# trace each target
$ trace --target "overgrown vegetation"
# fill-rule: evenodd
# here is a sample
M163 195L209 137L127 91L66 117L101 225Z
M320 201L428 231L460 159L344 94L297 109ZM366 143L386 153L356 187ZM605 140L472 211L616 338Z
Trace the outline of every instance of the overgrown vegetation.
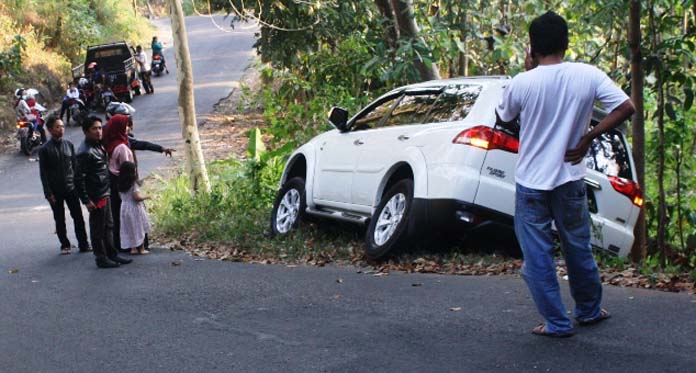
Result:
M227 11L237 18L260 24L260 37L256 46L261 59L267 66L263 73L265 86L254 100L262 106L269 125L261 131L275 153L265 162L251 161L246 165L232 167L244 182L253 184L234 198L256 200L259 224L265 224L273 194L242 170L251 168L270 177L263 182L277 182L281 160L295 147L328 128L325 112L333 105L347 107L352 113L378 95L395 86L424 79L423 67L435 67L440 77L487 74L515 74L521 71L527 40L528 22L548 9L554 9L568 20L572 37L567 59L597 64L629 92L631 52L627 45L628 2L616 0L570 0L561 2L500 0L496 1L459 1L449 0L301 1L283 0L271 2L212 0L213 6ZM645 80L646 154L634 154L637 159L646 157L646 204L649 244L645 266L674 267L692 270L696 262L696 200L693 194L695 187L696 113L692 110L696 43L696 4L693 0L681 1L656 0L643 3L641 53ZM416 37L406 35L393 11L399 2L407 4L419 31ZM245 219L230 212L227 219ZM253 227L259 234L263 229Z
M70 70L71 66L82 63L86 46L111 41L125 40L135 44L148 41L152 34L151 26L143 17L136 15L130 2L115 0L10 0L0 2L0 128L14 126L14 116L11 104L13 91L20 86L36 88L41 92L46 103L51 104L61 99L67 82L71 79Z

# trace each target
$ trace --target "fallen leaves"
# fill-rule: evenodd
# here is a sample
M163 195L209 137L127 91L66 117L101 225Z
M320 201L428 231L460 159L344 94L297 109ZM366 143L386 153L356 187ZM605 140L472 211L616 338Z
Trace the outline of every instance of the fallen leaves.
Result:
M171 266L179 266L183 264L183 262L181 261L172 261L171 264Z
M462 309L462 307L450 307L449 310L455 312L461 311Z
M8 273L11 274L15 274L19 272L19 269L15 268L10 268L12 269L8 270Z

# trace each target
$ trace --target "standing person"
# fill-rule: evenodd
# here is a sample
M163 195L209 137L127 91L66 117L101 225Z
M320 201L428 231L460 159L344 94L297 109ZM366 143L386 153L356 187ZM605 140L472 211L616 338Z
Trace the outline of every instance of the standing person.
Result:
M90 252L81 206L75 186L76 156L73 144L63 137L65 128L62 120L50 115L45 124L52 138L39 150L39 164L41 180L45 197L50 204L52 210L56 228L56 232L61 246L61 255L70 254L71 244L67 236L64 205L67 205L74 223L75 234L77 238L80 252Z
M575 301L574 317L580 325L594 324L610 317L609 312L601 308L602 288L597 265L592 254L590 243L590 221L584 180L586 168L582 160L596 137L616 127L632 115L634 108L630 99L605 73L588 64L563 62L568 43L568 28L565 20L554 12L548 12L532 21L529 28L531 47L525 62L528 71L515 76L507 87L502 100L496 111L498 124L509 124L519 116L520 128L520 143L516 174L515 232L524 254L522 273L538 309L546 321L532 330L534 334L553 337L567 337L573 334L573 326L562 303L554 261L554 247L552 227L554 221L560 238L568 271L571 294ZM598 125L588 132L594 100L599 101L609 113Z
M137 165L134 154L129 146L129 140L127 134L127 128L132 117L121 114L115 114L107 123L104 135L104 142L105 148L109 156L108 170L111 182L111 203L112 213L114 220L114 232L116 232L114 239L114 245L118 251L124 249L121 244L120 239L120 218L121 200L118 189L118 182L121 165L125 162L131 162Z
M147 55L145 53L142 48L139 44L136 48L136 54L135 59L139 66L139 71L144 88L147 94L154 94L154 89L151 82L151 70Z
M152 39L151 47L152 51L152 58L154 59L156 55L159 55L161 59L163 67L164 67L167 74L169 74L169 71L166 65L166 64L163 53L163 47L162 43L158 41L158 37L154 36Z
M129 248L132 255L144 255L150 253L144 245L146 236L150 228L150 224L144 201L151 198L140 192L136 165L132 162L125 162L121 165L118 184L118 190L122 203L121 205L120 216L121 225L120 236L121 245L125 248Z
M99 268L111 268L130 263L132 260L119 257L117 251L113 245L113 222L110 203L110 185L108 167L108 155L102 144L102 124L100 118L92 116L81 125L86 138L80 146L77 153L77 164L76 183L79 197L89 211L90 235L96 263Z

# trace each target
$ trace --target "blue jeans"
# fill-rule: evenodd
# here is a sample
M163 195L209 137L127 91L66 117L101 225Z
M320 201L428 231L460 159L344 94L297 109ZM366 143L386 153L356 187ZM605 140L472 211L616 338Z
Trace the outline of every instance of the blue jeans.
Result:
M550 332L563 332L572 330L573 326L562 302L554 259L554 235L552 231L552 221L556 225L567 267L571 294L576 304L574 315L576 319L587 320L599 317L601 309L602 286L597 265L592 254L590 243L591 224L584 181L580 180L566 183L549 191L532 189L516 184L515 231L524 255L524 263L521 271L539 311L546 320L546 330Z

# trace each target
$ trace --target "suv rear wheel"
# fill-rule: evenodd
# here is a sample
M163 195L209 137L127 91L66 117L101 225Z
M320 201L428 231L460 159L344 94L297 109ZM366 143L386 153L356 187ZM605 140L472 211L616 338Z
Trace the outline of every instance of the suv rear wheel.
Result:
M408 234L408 226L412 208L413 196L413 181L409 179L404 179L394 184L384 196L378 206L370 222L366 235L366 254L368 258L372 260L380 258L397 247L401 246L407 242Z
M306 208L305 183L304 178L296 177L287 181L279 191L274 202L271 218L271 232L272 236L281 235L285 235L297 227L300 220L303 216Z

